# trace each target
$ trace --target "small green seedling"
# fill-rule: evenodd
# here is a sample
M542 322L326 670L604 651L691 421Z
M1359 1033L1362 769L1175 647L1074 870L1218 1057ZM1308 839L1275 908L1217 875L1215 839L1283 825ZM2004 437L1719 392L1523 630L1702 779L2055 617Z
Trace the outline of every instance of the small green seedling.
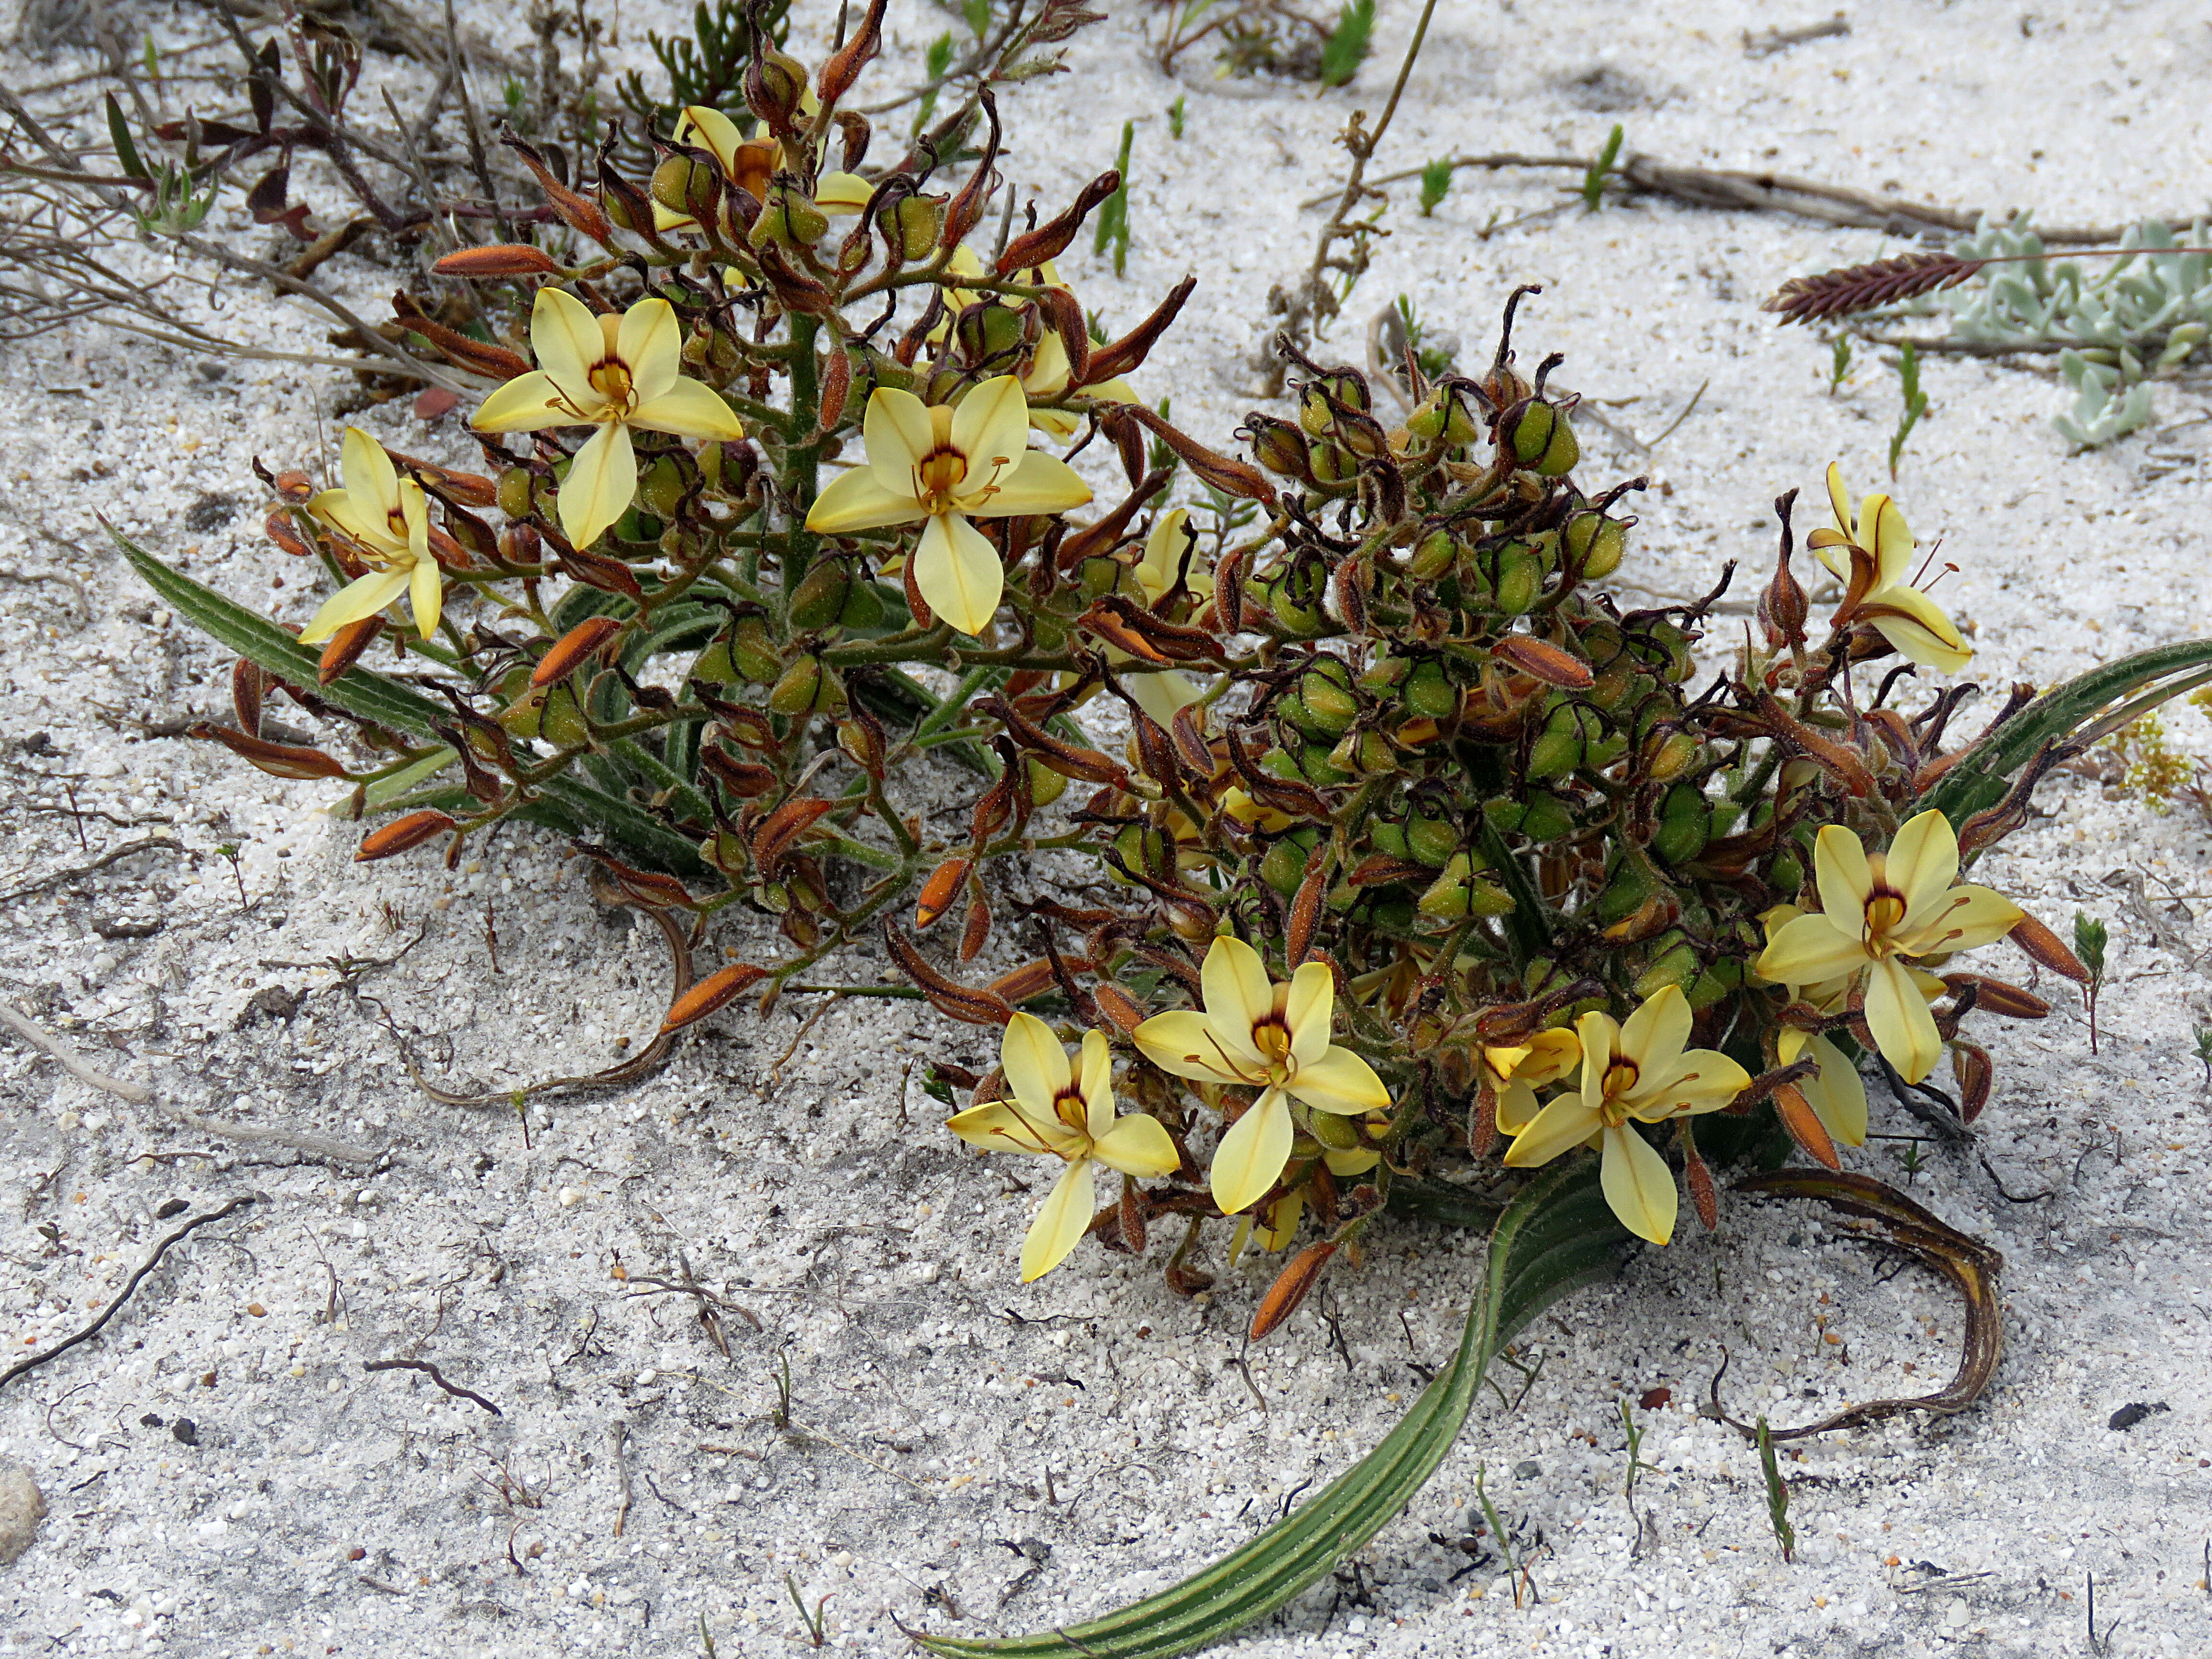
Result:
M1322 48L1320 77L1324 85L1334 88L1349 84L1371 50L1376 15L1376 0L1346 0Z
M1832 360L1828 380L1828 391L1832 397L1848 375L1852 359L1852 347L1849 335L1838 334L1832 343Z
M2205 1067L2208 1088L2212 1088L2212 1025L2195 1029L2195 1055Z
M963 19L978 42L981 42L988 33L991 19L991 0L962 0L961 10Z
M1587 210L1594 213L1601 208L1606 177L1614 167L1624 142L1624 127L1616 123L1598 155L1585 173L1580 191Z
M1166 108L1171 139L1180 141L1184 136L1186 118L1186 99L1181 94Z
M1171 477L1180 465L1180 459L1164 441L1156 437L1149 446L1146 460L1147 471L1153 473L1166 473ZM1164 397L1157 406L1157 411L1164 422L1170 417L1171 399Z
M2104 922L2084 913L2077 913L2075 923L2075 952L2091 975L2082 992L2089 1019L2092 1054L2099 1053L2098 1008L2105 971L2108 931Z
M1795 1532L1787 1516L1790 1498L1787 1486L1780 1476L1767 1422L1763 1415L1757 1419L1757 1438L1766 1496L1770 1523L1787 1564L1794 1560Z
M825 1593L818 1601L811 1613L792 1574L787 1571L783 1575L787 1595L799 1614L811 1645L817 1649L824 1647L826 1640L826 1602L832 1595Z
M1133 121L1125 121L1115 164L1121 184L1099 206L1094 233L1094 252L1103 257L1111 246L1116 276L1124 275L1130 240L1128 210L1131 161L1133 142Z
M938 82L942 81L951 68L955 49L955 40L952 33L948 30L932 41L926 50L924 59L924 76L928 87L919 100L912 128L913 134L920 135L933 114L938 99Z
M1419 213L1422 217L1431 216L1435 209L1444 200L1451 187L1453 169L1449 160L1441 158L1425 164L1419 176Z
M1632 1548L1632 1559L1638 1558L1644 1543L1644 1522L1637 1508L1635 1493L1639 1474L1643 1472L1660 1473L1658 1467L1641 1460L1640 1447L1643 1431L1635 1420L1629 1401L1624 1397L1617 1403L1626 1437L1626 1449L1628 1459L1624 1486L1624 1498L1636 1528L1635 1541Z
M1476 1486L1478 1502L1513 1587L1516 1608L1520 1607L1526 1569L1516 1559L1508 1530L1485 1487L1486 1468L1479 1462Z
M1909 437L1929 407L1929 399L1920 388L1918 360L1916 347L1910 341L1902 345L1899 366L1903 405L1898 426L1891 440L1889 453L1889 471L1893 480L1896 477L1899 461Z

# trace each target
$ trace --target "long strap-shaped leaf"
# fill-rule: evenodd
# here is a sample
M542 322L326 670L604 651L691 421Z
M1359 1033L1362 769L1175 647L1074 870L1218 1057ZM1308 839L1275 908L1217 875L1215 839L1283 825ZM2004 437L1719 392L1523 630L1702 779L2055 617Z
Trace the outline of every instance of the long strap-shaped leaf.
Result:
M1917 802L1914 810L1939 809L1956 825L2002 799L2010 779L2046 744L2088 735L2117 716L2105 714L2114 704L2151 688L2145 696L2116 712L2122 725L2164 701L2212 678L2212 641L2199 640L2155 647L2100 666L2051 690L1969 747Z
M320 654L279 625L171 567L110 526L109 533L134 569L177 613L227 648L292 684L315 686ZM623 799L565 775L543 785L543 797L519 815L574 834L601 834L678 875L700 876L707 872L692 843ZM366 720L419 738L435 740L437 725L451 725L451 713L439 703L396 681L357 666L318 692L327 701Z
M1058 1659L1166 1659L1210 1644L1282 1607L1371 1537L1415 1496L1452 1447L1492 1358L1518 1329L1566 1291L1611 1271L1628 1236L1613 1217L1599 1187L1597 1161L1583 1157L1543 1171L1506 1206L1492 1235L1487 1270L1454 1358L1375 1451L1303 1507L1201 1572L1164 1593L1089 1623L1006 1641L922 1636L923 1645L947 1656L1054 1656Z

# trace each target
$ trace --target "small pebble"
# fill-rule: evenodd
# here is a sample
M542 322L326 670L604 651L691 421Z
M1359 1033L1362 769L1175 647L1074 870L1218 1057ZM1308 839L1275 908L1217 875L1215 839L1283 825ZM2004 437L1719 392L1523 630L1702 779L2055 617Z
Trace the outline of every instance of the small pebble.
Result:
M10 1565L31 1546L46 1508L44 1496L27 1469L11 1462L0 1462L0 1565Z

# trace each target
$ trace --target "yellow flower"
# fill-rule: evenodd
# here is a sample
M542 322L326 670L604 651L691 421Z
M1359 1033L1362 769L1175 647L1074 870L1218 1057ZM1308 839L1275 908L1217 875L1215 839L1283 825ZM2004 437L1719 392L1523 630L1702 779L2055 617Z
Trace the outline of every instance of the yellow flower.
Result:
M1293 1241L1303 1216L1311 1183L1310 1180L1260 1209L1240 1215L1231 1237L1227 1258L1233 1267L1249 1243L1271 1252L1280 1252ZM1366 1173L1381 1163L1381 1152L1370 1147L1343 1150L1324 1149L1320 1159L1333 1176L1341 1179Z
M546 286L536 295L531 325L532 345L540 368L502 385L482 405L471 423L478 430L501 433L591 423L598 428L572 459L556 503L563 531L580 550L593 542L627 510L636 491L637 472L629 432L631 427L701 439L732 441L743 437L743 428L718 392L681 374L681 325L667 301L655 297L638 301L621 317L597 315L563 290Z
M320 491L307 502L308 513L346 538L370 571L326 600L299 637L303 644L323 642L342 628L376 614L406 592L422 639L430 639L437 625L442 599L441 574L428 545L428 523L425 493L416 479L400 477L391 459L375 440L357 428L348 428L342 442L341 469L346 487Z
M1927 1077L1942 1052L1942 1039L1908 959L1942 956L1993 942L2010 933L2024 912L1988 888L1956 883L1960 862L1955 833L1942 814L1931 809L1903 825L1887 854L1867 854L1856 835L1838 824L1823 827L1815 844L1815 874L1823 909L1797 916L1778 930L1756 965L1761 977L1796 986L1867 977L1864 1018L1879 1050L1910 1084Z
M1717 1110L1729 1104L1752 1080L1740 1066L1717 1050L1685 1048L1692 1030L1692 1012L1680 987L1669 986L1645 1001L1623 1024L1596 1010L1584 1013L1577 1022L1582 1070L1580 1088L1546 1105L1516 1138L1504 1161L1516 1169L1541 1165L1577 1146L1595 1141L1602 1151L1601 1185L1610 1207L1630 1231L1660 1245L1669 1242L1679 1206L1674 1179L1662 1156L1631 1125Z
M1870 622L1893 647L1914 662L1948 673L1956 673L1970 661L1972 653L1947 615L1907 580L1907 568L1915 544L1900 509L1888 495L1876 493L1863 499L1855 524L1838 465L1830 465L1826 480L1837 528L1814 529L1806 544L1854 592L1862 580L1868 584L1849 617ZM1867 562L1863 572L1854 571L1860 558Z
M713 155L729 181L759 202L765 202L773 174L787 164L781 143L772 138L743 139L735 123L721 112L708 106L690 106L684 109L673 132L674 143L704 149ZM866 210L873 188L856 174L832 172L819 176L812 199L825 215L848 216ZM697 228L695 218L654 201L655 229L660 232ZM801 112L807 115L814 97L811 88L802 102Z
M1305 963L1285 983L1271 982L1261 954L1238 939L1215 939L1200 969L1204 1012L1181 1011L1155 1016L1139 1024L1133 1036L1140 1051L1159 1068L1189 1080L1261 1088L1261 1096L1226 1132L1216 1152L1209 1176L1213 1198L1224 1214L1241 1212L1263 1195L1279 1176L1292 1151L1293 1127L1289 1102L1292 1097L1311 1109L1349 1116L1389 1107L1389 1093L1364 1059L1330 1042L1334 987L1330 969L1319 962Z
M1580 1041L1572 1030L1559 1029L1534 1032L1524 1044L1483 1047L1484 1080L1491 1087L1496 1103L1496 1119L1498 1130L1510 1136L1520 1133L1540 1110L1535 1090L1565 1077L1581 1063Z
M1001 1039L1001 1067L1013 1099L981 1104L954 1115L946 1125L963 1140L988 1151L1008 1151L1060 1158L1066 1166L1027 1231L1020 1260L1023 1281L1031 1282L1062 1261L1079 1241L1094 1216L1094 1162L1139 1178L1164 1176L1179 1167L1180 1157L1165 1128L1147 1114L1115 1116L1108 1041L1097 1030L1086 1031L1081 1046L1079 1078L1048 1025L1034 1016L1017 1012Z
M1027 448L1028 409L1018 381L1004 374L978 385L955 407L926 405L910 392L881 386L872 394L863 422L867 463L846 472L823 489L807 514L806 528L831 536L925 520L912 565L915 585L933 612L964 635L979 635L994 616L1003 588L1003 569L997 552L969 519L1061 513L1090 501L1092 493L1064 462Z

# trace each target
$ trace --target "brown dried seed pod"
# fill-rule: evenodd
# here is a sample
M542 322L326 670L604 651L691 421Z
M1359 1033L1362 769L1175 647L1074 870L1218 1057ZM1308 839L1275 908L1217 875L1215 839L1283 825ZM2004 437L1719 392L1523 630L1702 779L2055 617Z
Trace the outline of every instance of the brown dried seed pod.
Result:
M749 963L738 963L727 965L702 980L672 1003L660 1029L660 1035L670 1034L705 1018L716 1012L768 976L767 970Z
M280 744L200 720L186 727L186 736L219 742L263 771L276 776L295 779L343 778L346 775L343 764L315 748Z
M1256 1308L1249 1334L1255 1341L1269 1334L1293 1313L1314 1287L1322 1270L1339 1248L1334 1243L1324 1241L1308 1247L1291 1261L1280 1273Z
M1797 1145L1815 1160L1832 1170L1840 1169L1840 1158L1826 1128L1796 1084L1782 1084L1771 1094L1782 1122Z
M595 617L580 623L560 639L532 669L530 683L533 688L540 688L565 678L605 647L610 639L619 631L623 624L611 617Z
M917 931L926 930L951 906L973 866L972 860L957 855L944 861L926 881L918 896L915 923Z
M460 250L440 258L432 267L435 275L495 277L549 274L559 268L550 256L537 247L521 245L491 245Z
M373 861L404 853L439 835L456 828L455 820L444 812L431 809L422 809L403 816L365 836L356 853L356 861Z
M1494 654L1515 668L1554 688L1564 690L1589 690L1595 682L1589 665L1554 644L1527 635L1514 635L1497 643Z
M385 626L382 616L374 616L339 628L325 643L318 665L318 683L328 686L350 670L379 635Z
M2090 973L2071 950L2055 933L2033 915L2024 915L2008 937L2036 963L2077 983L2086 985L2090 981Z

